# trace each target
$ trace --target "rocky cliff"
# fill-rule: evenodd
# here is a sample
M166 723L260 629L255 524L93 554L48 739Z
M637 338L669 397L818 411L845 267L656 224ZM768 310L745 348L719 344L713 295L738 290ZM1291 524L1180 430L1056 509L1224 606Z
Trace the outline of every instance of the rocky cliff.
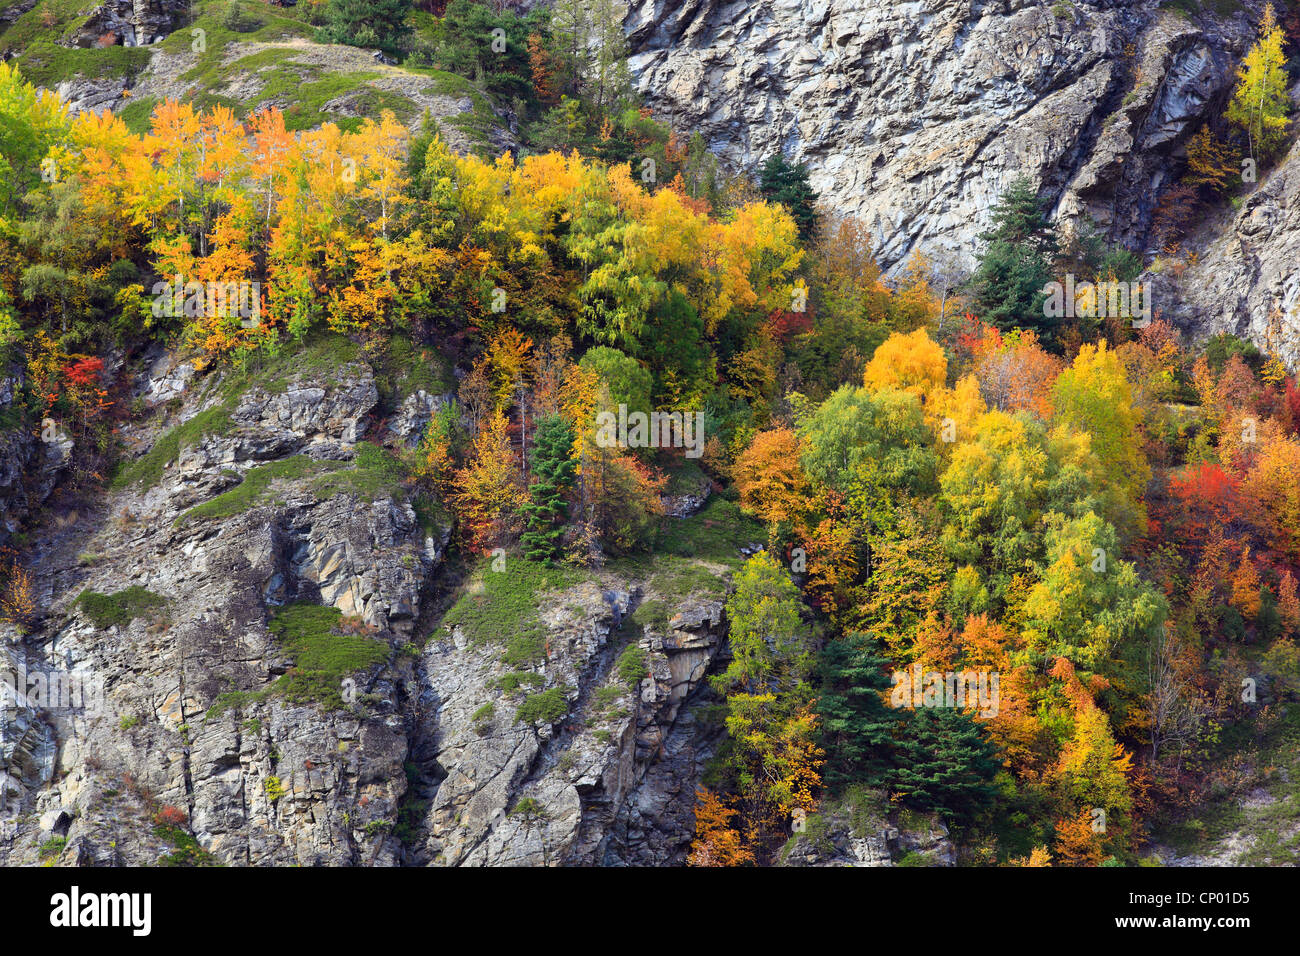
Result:
M810 166L812 183L836 213L859 216L870 226L882 263L895 268L915 250L967 267L992 203L1016 175L1032 176L1067 224L1087 214L1113 240L1141 250L1147 241L1158 189L1176 175L1184 142L1228 91L1234 63L1254 36L1246 7L1226 16L1187 13L1147 0L1000 0L991 3L960 0L786 0L757 4L699 0L631 0L627 22L638 89L680 129L701 131L712 149L738 168L754 168L776 151Z
M386 451L417 437L439 395L376 382L376 369L358 349L332 347L295 356L292 362L215 382L162 356L138 376L138 397L154 410L124 436L137 452L107 494L33 527L25 562L37 589L38 612L23 630L6 624L0 646L0 729L0 862L393 865L681 863L691 835L694 791L714 733L699 711L706 673L723 647L726 564L681 557L539 580L518 557L468 571L446 565L449 528L436 502L407 498ZM505 625L514 586L529 586L529 612Z
M1296 148L1236 207L1230 206L1215 214L1188 243L1196 251L1189 261L1164 263L1152 277L1156 300L1166 317L1199 338L1223 332L1236 334L1281 357L1293 369L1300 368L1300 232L1300 149Z
M21 410L17 407L18 393L22 386L22 370L16 367L0 378L0 435L0 549L10 546L14 535L18 533L29 516L47 500L66 468L72 451L72 440L58 429L42 429L37 434L9 425L22 420Z
M753 169L775 152L809 165L811 181L834 215L857 215L870 227L881 263L897 272L917 250L958 279L970 266L992 205L1013 177L1028 174L1067 230L1088 219L1110 240L1146 255L1158 313L1198 339L1226 331L1242 335L1300 368L1300 285L1293 266L1300 243L1300 155L1293 151L1238 207L1219 210L1183 246L1184 261L1160 261L1151 227L1160 192L1184 172L1187 140L1207 118L1222 112L1235 79L1235 65L1254 38L1260 4L1168 4L1143 0L1009 0L993 3L946 0L778 0L760 5L716 0L632 0L625 23L634 53L631 61L641 94L680 129L699 130L713 150L735 168Z

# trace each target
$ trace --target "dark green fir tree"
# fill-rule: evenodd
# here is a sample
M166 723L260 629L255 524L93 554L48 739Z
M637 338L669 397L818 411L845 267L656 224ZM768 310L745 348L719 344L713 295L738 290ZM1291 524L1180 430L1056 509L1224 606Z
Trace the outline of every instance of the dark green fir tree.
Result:
M328 0L325 16L325 25L319 30L321 41L377 49L391 57L399 57L409 30L406 22L412 10L411 0Z
M1033 329L1047 345L1055 341L1059 319L1047 318L1044 306L1047 297L1044 286L1053 279L1052 265L1058 250L1056 231L1031 182L1025 176L1014 180L993 209L993 227L981 235L983 246L971 284L976 314L983 320L1004 330L1020 327Z
M935 811L957 823L969 823L992 800L994 789L992 782L997 770L996 750L974 718L953 707L923 707L917 709L901 731L897 767L893 774L894 787L906 805L921 811Z
M570 424L557 414L542 418L537 425L532 452L532 468L534 480L529 489L530 501L522 506L526 529L520 539L527 560L552 563L560 551L560 540L564 531L563 523L567 510L566 496L573 483L577 464L572 455L574 437Z
M808 168L805 164L793 165L782 154L776 153L767 160L761 170L759 187L764 196L787 207L798 226L800 238L805 241L811 238L817 226L817 215L815 205L819 195L809 185Z
M880 785L892 763L895 733L902 715L887 705L881 693L891 686L885 659L876 653L874 639L868 634L852 633L828 642L820 653L818 671L820 682L817 704L823 747L829 757L824 774L824 783L835 793L853 784Z

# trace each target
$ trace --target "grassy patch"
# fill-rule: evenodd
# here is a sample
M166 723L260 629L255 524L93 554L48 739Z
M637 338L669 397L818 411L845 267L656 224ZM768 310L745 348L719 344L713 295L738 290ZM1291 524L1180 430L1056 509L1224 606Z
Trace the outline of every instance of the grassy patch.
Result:
M68 837L52 837L44 842L39 849L38 853L41 860L51 860L56 858L62 854L68 843Z
M219 384L218 403L163 434L143 456L121 466L110 485L116 490L132 487L144 492L156 485L167 467L177 460L183 448L197 444L207 437L227 434L235 425L231 416L243 394L256 386L271 394L283 392L296 377L328 374L360 358L360 348L343 336L321 335L301 345L287 344L277 354L258 354L242 368L231 373Z
M376 379L377 387L394 408L407 397L421 390L434 396L456 391L456 385L449 361L432 347L415 345L410 339L402 336L394 336L388 340L386 347L377 358L379 369Z
M715 570L695 561L672 556L664 556L655 560L650 586L657 592L666 596L686 596L697 593L718 595L726 591L728 581Z
M584 572L562 566L551 568L521 559L508 560L505 571L493 571L487 562L475 574L465 592L443 618L443 624L455 627L459 626L470 641L476 643L495 643L505 646L505 662L517 668L535 663L544 655L545 633L537 614L539 596L546 592L562 590L587 579Z
M160 859L157 865L171 867L198 867L219 865L218 861L207 851L203 849L194 836L177 826L160 825L155 827L155 834L169 843L174 847L174 851Z
M140 136L150 129L152 113L159 101L156 97L144 97L133 100L115 113L132 132Z
M52 42L69 39L74 31L85 23L90 8L79 0L38 0L28 12L16 17L11 24L5 24L0 37L0 51L23 51L42 39ZM2 5L7 9L18 4L18 0Z
M523 687L541 687L545 681L543 676L534 672L526 671L514 671L494 679L492 683L500 692L509 695L517 692Z
M122 467L111 481L111 488L120 489L134 486L143 491L156 485L167 467L176 460L184 447L197 444L208 436L225 434L234 425L230 417L231 407L224 403L200 412L185 422L173 428L156 441L146 454Z
M407 476L406 469L399 460L383 448L368 442L361 442L356 446L353 467L335 470L317 479L312 486L314 493L322 499L338 494L350 493L365 501L374 501L394 494Z
M763 543L767 534L760 523L742 513L738 505L714 494L700 512L691 517L667 522L656 548L659 553L684 557L700 558L737 567L745 561L739 549L746 545Z
M242 709L251 705L265 700L272 688L267 688L260 691L232 691L220 694L206 713L205 719L215 717L232 708ZM257 722L257 730L260 730L260 722Z
M210 5L192 26L206 31L207 47L194 66L182 76L199 100L216 97L242 74L254 75L260 85L259 91L231 103L238 117L272 104L282 106L288 130L306 130L331 121L346 130L359 128L365 116L377 118L382 109L390 109L403 124L416 117L417 104L402 93L374 88L373 83L384 75L380 70L330 70L326 67L297 60L303 50L287 47L268 48L225 62L232 43L272 42L295 36L314 37L314 27L295 18L299 10L247 3L227 5L223 14L219 5ZM163 45L168 52L179 53L189 49L188 28L168 38ZM230 16L231 9L241 9L239 16Z
M256 352L241 369L222 383L222 393L229 400L235 400L251 387L258 387L270 393L282 392L292 381L305 377L334 377L342 366L362 360L362 348L344 336L328 333L320 333L311 336L301 343L284 342L275 353Z
M19 70L24 78L37 85L51 87L74 77L94 79L125 78L135 76L147 66L152 55L147 47L130 47L118 46L83 48L67 48L44 39L33 42L18 59Z
M709 480L695 459L687 458L683 455L679 456L666 454L656 461L656 465L669 479L665 490L668 495L696 494Z
M137 617L143 617L148 610L166 606L167 599L140 586L133 586L110 595L88 590L82 592L76 602L88 619L101 631L113 626L124 626Z
M644 648L634 644L626 647L616 662L616 670L620 679L631 688L635 688L648 673L647 660L647 654Z
M273 615L269 627L295 662L295 667L278 679L276 686L289 700L299 703L318 703L330 709L342 709L345 703L341 693L343 679L349 675L384 663L389 655L389 647L383 642L363 635L337 633L342 614L336 608L304 603L286 605Z
M193 508L179 516L175 521L175 526L181 526L191 520L213 518L223 518L245 513L260 503L274 482L297 480L341 467L339 462L319 461L299 455L260 466L250 470L239 485Z
M598 688L593 700L593 710L597 712L602 713L623 700L627 692L625 688L614 685Z

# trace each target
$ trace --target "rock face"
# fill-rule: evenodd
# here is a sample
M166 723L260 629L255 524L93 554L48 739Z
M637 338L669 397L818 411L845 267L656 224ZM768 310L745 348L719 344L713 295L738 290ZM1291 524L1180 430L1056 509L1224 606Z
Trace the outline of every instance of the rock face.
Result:
M620 622L643 599L640 591L602 591L596 582L586 582L557 596L540 611L548 636L549 657L540 671L548 686L564 688L569 701L554 718L522 724L494 688L491 673L501 674L489 651L467 645L458 630L432 645L425 659L431 687L445 689L428 734L428 755L446 773L429 805L425 854L430 862L449 865L683 864L693 830L694 790L711 749L708 734L697 734L696 702L706 692L701 682L723 643L722 601L689 603L668 621L648 626L637 643L646 661L646 676L630 685L619 671ZM486 703L495 708L489 716L474 717Z
M34 545L23 554L41 611L26 630L0 626L0 863L152 864L164 859L210 859L233 865L442 865L682 863L693 832L694 793L716 731L702 724L697 706L709 692L703 679L724 646L725 567L711 593L660 592L652 582L595 571L538 604L545 660L507 665L496 636L482 643L439 623L457 579L442 566L451 528L419 517L399 487L367 471L362 436L377 433L395 449L416 439L441 398L421 393L393 398L394 409L381 411L371 366L360 360L247 383L237 392L163 356L146 356L135 389L154 418L127 429L126 442L141 454L180 440L150 478L110 492L57 528L29 528ZM305 663L270 626L278 609L289 604L325 605L342 612L335 641L350 635L375 642L382 660L355 670L317 699L290 695L280 685ZM22 453L0 454L1 489L28 489L43 469L40 440L23 434ZM558 707L530 721L516 713L531 693L558 695ZM79 598L86 591L109 596L124 612L99 620ZM120 603L141 592L149 599L138 607Z
M810 166L811 181L837 214L857 215L870 227L882 265L897 267L916 249L959 270L970 265L973 241L989 223L989 208L1015 175L1029 174L1067 223L1086 213L1114 240L1139 250L1146 242L1158 188L1175 174L1182 146L1232 78L1231 64L1253 37L1246 16L1189 19L1147 0L1009 0L993 4L944 0L783 0L758 4L697 0L632 0L625 23L634 53L631 62L638 88L677 129L702 132L709 147L736 167L752 170L774 152Z
M72 449L72 441L58 428L37 428L34 432L23 426L20 411L15 405L22 384L21 373L16 368L7 374L0 372L0 548L4 548L31 514L47 500L66 468Z
M956 853L947 829L936 817L917 814L886 813L882 796L868 791L853 794L841 802L828 805L820 813L808 818L783 849L778 861L781 865L829 867L841 866L886 867L899 865L948 867L956 865Z
M72 45L86 47L111 43L127 46L139 46L154 43L169 35L181 25L186 15L186 5L176 0L107 0L91 10L87 18L71 37Z
M1293 148L1289 156L1246 196L1239 210L1229 210L1214 221L1207 223L1200 236L1192 237L1199 254L1191 264L1168 267L1151 276L1155 304L1164 317L1201 338L1226 331L1247 338L1278 356L1293 370L1300 370L1300 148Z

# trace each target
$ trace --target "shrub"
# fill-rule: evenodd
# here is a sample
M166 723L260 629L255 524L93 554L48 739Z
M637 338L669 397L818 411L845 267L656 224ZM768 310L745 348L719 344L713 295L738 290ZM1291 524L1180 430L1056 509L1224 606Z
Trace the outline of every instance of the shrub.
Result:
M622 652L617 662L616 667L620 679L630 687L634 688L639 685L640 681L647 676L648 671L646 650L638 645L631 645Z
M516 716L518 721L531 724L542 723L554 724L568 712L567 687L562 686L549 689L539 693L529 695L519 707Z
M159 826L170 827L184 827L188 821L188 815L181 809L172 805L165 805L154 814L154 823Z
M264 790L269 801L274 803L283 797L288 792L279 777L273 775L267 777L264 781Z

